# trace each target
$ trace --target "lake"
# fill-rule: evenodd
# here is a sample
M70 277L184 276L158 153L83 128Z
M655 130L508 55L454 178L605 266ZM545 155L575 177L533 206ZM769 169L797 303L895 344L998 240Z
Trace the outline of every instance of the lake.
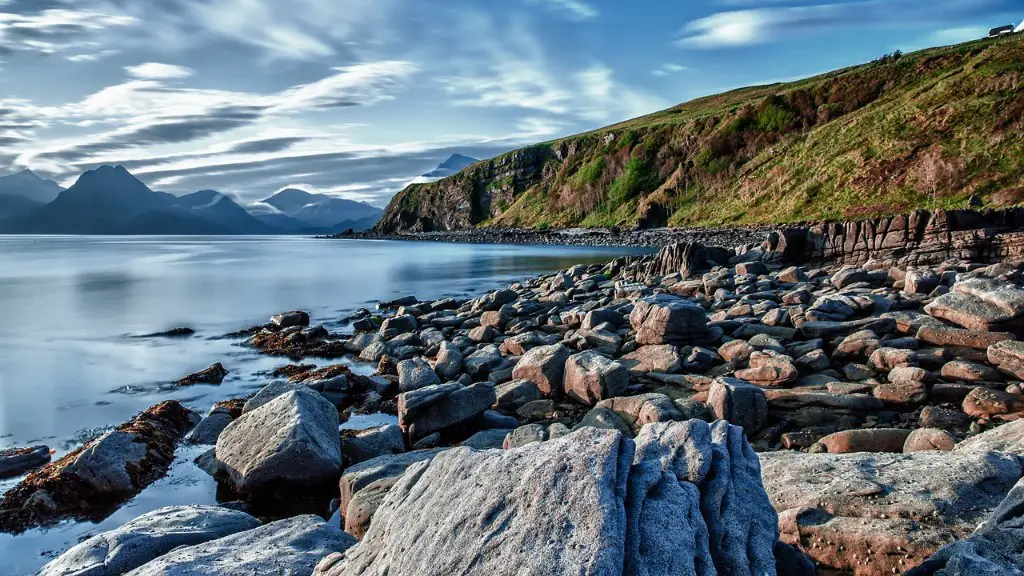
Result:
M251 394L271 380L264 372L288 363L285 359L263 357L222 336L266 321L271 314L300 308L333 331L344 329L340 320L358 308L406 294L428 299L476 295L520 279L582 263L605 262L619 256L639 253L637 249L531 246L511 246L271 237L140 237L0 236L0 448L44 443L57 451L55 458L161 400L174 398L203 413L217 400ZM116 526L135 516L166 504L213 503L213 482L190 463L193 448L183 448L169 475L100 525L67 523L52 529L18 536L0 535L0 573L7 575L31 574L52 557L85 536ZM167 383L220 361L231 372L222 385L172 389ZM198 334L182 339L138 337L178 326L192 327ZM14 486L16 479L0 481L0 492ZM371 374L376 367L361 363L355 370Z

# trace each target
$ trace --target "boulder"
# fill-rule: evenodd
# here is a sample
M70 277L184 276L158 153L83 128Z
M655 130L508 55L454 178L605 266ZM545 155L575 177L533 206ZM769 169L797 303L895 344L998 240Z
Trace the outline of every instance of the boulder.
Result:
M398 395L398 408L399 424L410 440L415 441L432 434L462 423L482 414L496 402L494 386L485 383L477 384L467 387L457 383L449 383L425 387Z
M128 576L251 576L255 574L281 576L306 576L312 573L318 561L329 554L343 552L356 543L355 539L324 522L321 518L306 515L294 517L270 523L257 528L200 544L178 548L130 572Z
M901 573L919 564L945 544L967 537L1013 486L1024 470L1015 456L990 452L960 454L955 452L919 452L911 454L813 454L778 452L760 454L764 485L779 516L780 539L788 544L796 546L818 564L820 571L831 570L861 576Z
M998 371L986 365L965 361L953 361L944 364L941 370L941 375L943 379L951 381L979 381L998 382L1002 380Z
M525 380L534 383L542 396L549 397L562 394L566 362L571 354L568 348L560 344L547 346L540 346L530 349L517 363L512 373L512 378L518 380Z
M174 453L178 443L200 420L200 416L175 401L165 401L142 412L126 423L32 473L0 497L0 532L20 533L29 528L51 525L65 519L98 520L105 517L120 505L165 474L174 458Z
M908 293L929 294L939 286L939 277L931 270L927 268L914 268L907 271L904 280L904 291Z
M528 403L542 399L540 390L535 383L528 380L513 380L495 387L496 396L496 400L493 406L496 410L502 411L508 413L514 413Z
M234 419L229 409L221 406L213 406L209 412L189 434L185 438L186 442L191 444L210 445L216 444L217 439L221 433Z
M971 391L964 400L962 406L963 412L972 417L978 418L1014 414L1024 411L1024 396L1012 394L997 390L982 387L978 387Z
M774 387L783 386L796 381L799 376L799 372L789 356L767 351L759 351L752 354L749 360L749 368L737 371L735 377L763 387Z
M987 357L990 362L998 366L1000 370L1016 378L1024 378L1024 342L1016 341L1000 341L989 346L987 350Z
M445 449L433 449L408 452L400 454L380 456L351 466L346 469L339 482L340 492L340 509L345 511L355 495L373 483L384 479L401 477L408 468L414 464L432 459Z
M382 323L379 332L380 336L385 339L393 338L394 336L415 331L418 327L418 323L415 317L411 315L398 315L385 319Z
M969 417L963 413L959 411L936 406L927 406L923 408L919 417L919 426L923 428L936 428L949 431L953 431L966 429L970 425L971 421Z
M1017 454L1024 454L1024 418L997 427L962 441L955 447L955 451L968 451L979 452L990 451L1005 452Z
M218 385L222 383L228 372L221 363L216 363L201 371L191 374L175 382L176 386L187 386L199 384L207 384Z
M450 381L456 379L461 372L463 361L463 354L458 348L450 342L444 341L440 345L434 366L435 373L442 378Z
M972 330L987 331L1010 331L1021 326L1024 313L1024 291L1011 284L995 279L975 278L957 282L949 293L940 296L925 307L925 312L935 317L943 319Z
M271 316L270 323L282 328L287 328L295 326L305 327L310 325L310 318L307 312L301 311L291 311Z
M681 298L667 295L660 295L643 298L637 301L630 315L630 322L636 333L636 342L641 345L654 345L667 344L682 345L701 342L706 340L708 333L706 312L701 306Z
M147 563L179 547L195 545L259 527L260 523L257 519L243 512L217 506L169 506L144 514L115 529L91 537L73 547L42 568L37 576L119 576Z
M392 424L364 430L352 435L343 437L341 447L342 454L345 463L349 466L381 456L405 453L405 442L400 427Z
M951 451L957 443L957 439L947 431L939 429L923 428L915 430L908 436L903 448L903 452L907 453L936 450L941 451Z
M955 328L940 324L923 325L916 333L916 340L937 346L965 347L979 349L985 349L997 343L1015 339L1013 334L1006 332L993 332Z
M901 453L912 431L901 429L857 429L838 432L821 438L818 443L826 448L829 454L844 454L864 452L881 453L879 452Z
M279 380L266 385L244 403L242 410L242 415L251 412L267 404L277 398L290 392L297 391L308 391L311 389L303 384L294 383L284 380Z
M755 349L745 340L737 339L724 344L718 349L718 353L725 361L738 368L747 366L749 360Z
M629 380L628 371L625 365L607 358L593 351L586 351L569 357L565 364L564 386L566 395L582 403L592 405L604 399L622 395L629 386Z
M237 491L257 499L284 487L296 487L310 493L333 486L340 475L342 461L338 431L339 421L337 409L318 393L308 389L291 391L242 416L230 424L219 437L216 446L216 455L219 470Z
M865 270L857 268L850 268L841 270L832 275L832 283L837 289L842 289L854 284L868 281L869 275Z
M764 390L741 380L733 378L720 378L715 380L710 389L708 397L708 404L714 415L718 419L724 420L741 427L748 435L752 435L763 427L768 418L768 405Z
M467 374L478 380L483 380L487 378L493 370L498 369L506 362L496 345L485 346L466 356L463 362L463 368Z
M50 447L43 445L38 445L25 448L13 448L0 450L0 479L16 476L47 463L51 460Z
M602 401L597 404L597 408L605 408L612 411L636 433L647 424L677 420L682 420L683 416L669 397L665 394L649 393L635 396L611 398Z
M683 359L678 348L669 344L655 345L642 346L633 352L625 355L619 360L631 371L644 373L651 372L658 372L671 374L680 372L683 367Z
M426 361L421 358L417 357L410 359L404 360L398 363L397 368L399 380L399 388L400 392L407 392L435 385L442 383L438 375L430 366Z

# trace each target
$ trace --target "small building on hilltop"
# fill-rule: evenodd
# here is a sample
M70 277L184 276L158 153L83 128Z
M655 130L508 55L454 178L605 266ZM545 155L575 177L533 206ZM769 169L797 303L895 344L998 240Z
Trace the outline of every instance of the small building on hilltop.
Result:
M994 37L1014 32L1014 26L1011 24L998 27L991 29L989 33L989 37Z

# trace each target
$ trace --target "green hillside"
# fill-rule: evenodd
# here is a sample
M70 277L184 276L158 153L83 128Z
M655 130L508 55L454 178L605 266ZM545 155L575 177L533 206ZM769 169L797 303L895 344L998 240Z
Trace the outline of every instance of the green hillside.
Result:
M747 88L695 100L664 111L580 135L524 148L472 166L458 174L435 183L411 186L395 196L380 225L381 231L458 229L476 226L521 227L612 226L712 226L856 218L894 214L918 208L966 207L974 195L988 206L1008 206L1024 201L1024 34L905 54L892 54L870 63L791 83Z

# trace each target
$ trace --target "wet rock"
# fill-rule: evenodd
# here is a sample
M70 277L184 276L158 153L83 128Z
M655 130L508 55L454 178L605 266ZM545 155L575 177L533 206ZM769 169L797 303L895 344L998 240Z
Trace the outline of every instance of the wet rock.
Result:
M178 386L187 386L199 384L205 384L220 385L229 372L219 363L215 363L206 369L199 372L188 375L174 383Z
M353 435L342 437L341 450L345 463L350 466L382 456L405 453L405 442L399 426L395 425L386 425L361 431Z
M185 408L175 401L167 401L148 409L121 426L31 474L0 497L0 531L18 533L32 527L47 526L68 518L83 520L99 520L115 510L122 503L165 474L173 458L176 445L200 420L199 415Z
M185 338L193 335L197 332L189 327L176 327L171 329L159 332L151 333L138 336L138 338Z
M281 328L287 328L295 326L310 326L310 318L307 312L301 311L291 311L271 316L270 321L271 323Z
M908 436L903 448L903 453L938 450L936 451L951 451L957 443L957 439L951 434L945 430L929 428L921 428L915 430Z
M217 439L221 433L234 419L233 415L228 408L219 406L213 406L209 412L189 434L185 438L186 442L191 444L212 445L216 444Z
M819 442L822 446L826 447L829 454L845 454L863 452L878 452L901 453L911 431L900 429L858 429L838 432L821 438Z
M315 391L298 389L288 392L235 420L221 433L216 445L216 455L220 471L235 490L255 500L262 500L288 488L299 488L308 494L324 491L334 485L340 474L342 462L338 432L339 421L337 409Z
M197 545L181 547L154 560L131 572L131 576L249 576L255 574L273 574L277 576L305 576L312 573L318 561L329 554L343 552L356 543L355 539L331 526L316 516L299 516L274 522L249 530Z
M401 394L398 398L399 425L411 440L415 441L434 433L467 421L483 413L495 403L496 397L494 387L488 384L476 384L468 387L455 383L430 386Z
M643 298L637 301L630 315L630 322L636 333L636 342L641 345L654 345L667 344L684 345L690 343L700 343L706 339L708 333L706 313L702 307L689 301L669 295L661 295Z
M900 573L917 565L945 544L968 536L1020 478L1022 468L1015 456L997 453L920 452L911 454L808 454L788 452L760 453L764 485L779 516L780 540L798 548L818 563L819 570L833 570L861 576Z
M584 404L593 405L604 399L622 395L629 386L629 380L628 371L625 365L607 358L593 351L586 351L581 353L570 356L565 364L564 385L566 395Z
M158 509L138 517L116 529L96 535L78 544L42 568L37 576L119 576L147 563L179 547L196 545L258 527L261 523L249 514L217 506L171 506Z
M440 378L425 360L417 357L399 362L397 368L399 380L399 388L400 392L407 392L430 386L436 385L441 383Z
M764 390L741 380L733 378L719 378L714 381L709 392L708 405L716 418L727 421L741 427L748 435L752 435L767 423L768 416L768 405Z
M570 350L561 344L557 344L549 346L539 346L531 349L519 360L512 372L512 378L518 380L525 380L533 383L544 398L562 394L566 363L571 354Z
M49 446L39 445L25 448L13 448L0 450L0 478L6 478L19 475L49 462L51 458Z

